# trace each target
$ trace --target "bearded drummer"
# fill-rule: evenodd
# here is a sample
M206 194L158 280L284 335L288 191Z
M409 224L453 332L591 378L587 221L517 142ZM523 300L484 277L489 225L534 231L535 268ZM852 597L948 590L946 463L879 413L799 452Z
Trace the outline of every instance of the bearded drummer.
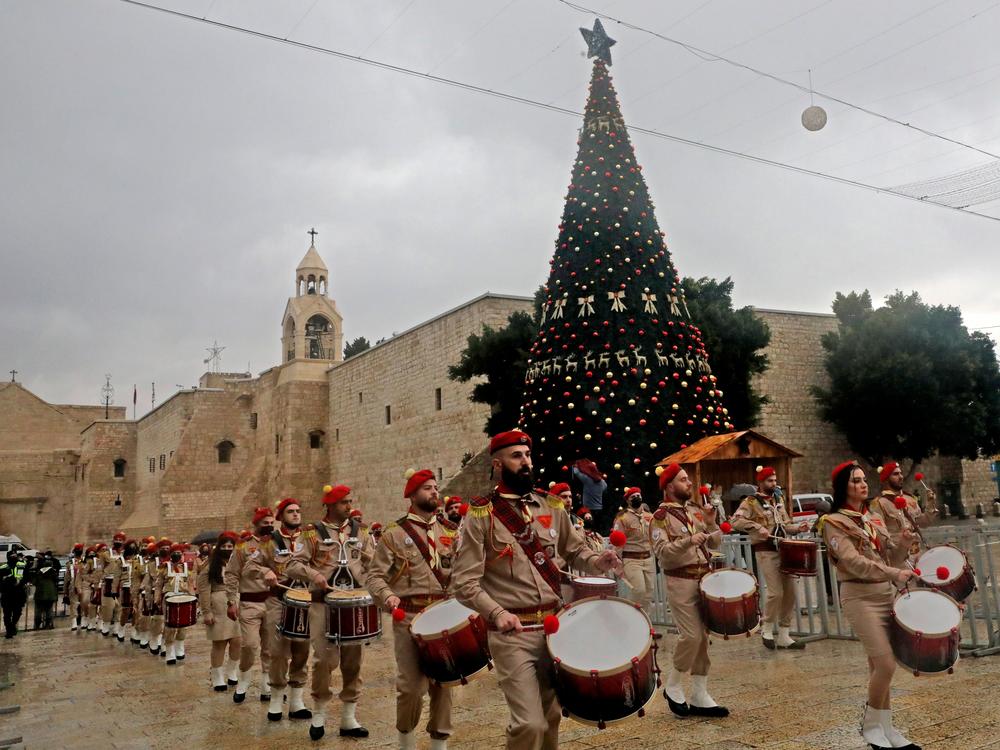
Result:
M274 514L271 508L265 506L256 508L252 517L253 531L237 545L225 568L224 579L227 591L227 616L232 620L239 622L241 647L238 682L233 695L233 703L243 703L252 678L253 666L259 651L261 667L260 702L271 701L270 689L266 685L269 672L271 639L266 624L266 602L271 595L270 586L264 579L260 570L250 569L247 563L257 552L262 543L270 537L274 524Z
M918 527L925 525L930 521L930 514L922 513L916 498L903 491L904 479L902 469L896 461L889 461L879 469L879 477L882 484L881 494L870 501L869 510L874 517L882 521L894 545L887 561L895 567L904 567L909 557L920 553Z
M831 511L821 519L820 528L830 558L839 573L842 609L861 642L867 656L869 676L867 702L861 728L862 737L874 748L919 748L893 727L890 701L891 685L896 663L890 639L890 624L895 592L892 583L904 584L915 575L913 571L892 565L889 560L894 544L882 524L876 524L867 510L868 487L863 470L855 461L848 461L837 466L832 472L833 500Z
M649 530L652 514L645 510L641 489L637 487L628 487L624 492L625 507L616 516L613 528L625 534L625 543L621 553L623 559L624 577L629 587L629 598L638 603L648 612L652 600L654 587L655 563L652 553Z
M544 622L560 608L560 574L557 559L592 576L611 570L621 572L621 563L613 549L597 553L588 547L582 535L571 525L561 500L548 501L545 490L534 490L530 436L516 430L495 435L489 443L493 471L500 474L500 482L487 497L472 500L462 524L452 575L452 587L458 602L480 613L489 628L489 644L510 715L506 733L507 750L532 750L557 748L561 709L551 681L552 664L546 645Z
M279 525L258 548L257 554L249 559L247 568L261 576L271 588L272 595L266 600L266 629L270 644L270 660L269 683L271 698L267 716L270 721L280 721L282 717L286 687L288 692L288 719L311 719L312 713L304 704L303 695L307 676L310 644L308 639L288 638L279 631L283 610L283 594L290 581L285 573L285 569L292 556L300 547L302 518L300 502L293 498L285 498L278 503L274 513Z
M805 648L805 644L791 639L790 628L795 606L795 581L793 576L781 572L779 555L776 545L778 536L782 534L794 534L809 530L808 523L794 523L782 499L776 496L777 478L775 470L771 466L758 467L756 474L757 493L744 499L730 520L733 528L749 536L759 571L767 585L761 633L764 646L768 649L781 649L800 650ZM774 634L776 622L778 629L777 639Z
M314 706L309 734L314 741L324 736L327 707L332 697L331 683L332 671L339 668L342 676L342 688L338 697L342 703L339 735L343 737L365 738L370 733L356 719L356 709L361 691L361 670L363 646L357 643L341 644L327 640L327 604L324 598L331 588L361 588L374 551L374 545L368 532L351 519L352 501L351 488L345 485L325 486L323 500L325 515L321 521L307 525L302 532L300 548L294 553L285 570L285 576L310 584L312 599L309 614L310 639L313 650L312 694ZM346 570L341 563L341 554L347 561Z
M418 649L410 633L410 625L416 615L429 605L446 598L451 572L453 547L436 514L439 503L438 485L433 470L423 469L408 476L402 496L410 501L407 514L386 527L369 569L366 584L369 591L380 606L393 613L393 641L397 668L396 685L396 726L398 734L398 747L402 750L413 750L417 747L416 728L420 720L424 695L430 693L428 727L431 750L446 750L448 738L452 732L451 716L452 696L451 689L431 681L420 671ZM450 543L441 544L446 535Z
M715 506L703 506L694 500L693 485L685 470L676 462L663 468L659 475L659 486L663 494L663 501L654 513L650 528L650 539L654 553L665 576L666 594L674 622L679 632L668 671L665 692L670 710L679 717L695 716L724 717L729 715L729 709L718 705L706 689L710 663L708 652L708 634L701 615L700 579L709 572L710 550L721 547L722 533L717 523ZM682 682L689 671L691 675L691 696L687 699Z
M162 611L166 611L166 599L173 594L194 594L195 573L182 558L187 545L183 543L175 543L170 546L169 562L160 566L157 572L154 597ZM186 628L165 627L164 632L164 642L166 653L166 665L174 666L178 659L184 660L184 641L186 637Z

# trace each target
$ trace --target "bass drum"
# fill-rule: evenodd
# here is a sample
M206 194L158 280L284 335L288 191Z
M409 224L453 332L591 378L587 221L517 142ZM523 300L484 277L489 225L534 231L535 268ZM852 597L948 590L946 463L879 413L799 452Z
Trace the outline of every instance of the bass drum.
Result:
M897 661L916 675L927 674L952 673L959 656L960 630L962 613L956 602L946 595L933 590L919 589L901 594L896 598L893 606L890 635L893 651Z
M415 616L410 626L411 635L417 647L420 667L423 674L443 686L464 685L493 667L488 644L486 624L478 613L464 606L454 599L447 599L432 604Z
M726 569L710 573L701 578L699 585L702 607L703 622L708 631L727 640L732 635L745 635L749 637L760 628L759 591L756 578L746 571L734 569Z

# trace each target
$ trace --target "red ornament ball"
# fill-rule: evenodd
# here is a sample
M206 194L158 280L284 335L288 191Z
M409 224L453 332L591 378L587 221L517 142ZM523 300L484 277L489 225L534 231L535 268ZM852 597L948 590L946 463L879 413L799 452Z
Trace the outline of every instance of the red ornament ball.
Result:
M913 571L917 576L921 576L922 574L920 569L915 567L914 569L913 567Z
M915 479L918 481L923 481L924 477L924 474L918 471L915 475Z
M907 507L907 502L904 496L899 495L894 498L894 504L896 508L902 510Z

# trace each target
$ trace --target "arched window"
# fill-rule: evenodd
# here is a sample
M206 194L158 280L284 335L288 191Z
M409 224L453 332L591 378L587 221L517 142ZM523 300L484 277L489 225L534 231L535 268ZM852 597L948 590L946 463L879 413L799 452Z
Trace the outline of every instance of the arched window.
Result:
M119 458L113 461L114 471L114 477L118 478L125 477L127 462L124 458Z
M328 319L322 315L317 314L309 318L305 326L305 335L306 357L312 359L332 359L332 325Z
M312 295L316 294L316 279L315 275L310 274L307 278L306 287L306 295Z
M284 333L284 340L286 348L286 361L290 361L294 359L295 355L295 320L290 316L285 320Z
M217 445L218 459L218 463L230 463L232 451L235 447L233 443L227 440L224 440Z
M324 430L314 430L309 433L309 443L311 449L318 449L322 448L323 444Z

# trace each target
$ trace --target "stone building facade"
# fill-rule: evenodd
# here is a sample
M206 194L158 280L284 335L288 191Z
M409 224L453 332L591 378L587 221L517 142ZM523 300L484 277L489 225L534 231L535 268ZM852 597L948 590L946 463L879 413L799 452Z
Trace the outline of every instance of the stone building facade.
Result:
M329 272L313 246L296 269L295 290L282 315L279 364L254 377L247 373L205 373L196 388L181 390L138 420L127 420L124 407L91 407L48 404L15 382L0 385L0 533L15 533L34 546L64 549L75 540L105 540L117 530L189 539L200 531L246 527L254 507L292 496L303 501L306 519L318 516L324 483L350 484L368 521L392 519L406 510L401 494L406 468L429 468L436 472L446 492L467 496L483 491L489 483L484 426L489 407L468 401L473 384L450 381L446 370L459 359L469 335L504 325L511 312L532 310L530 297L484 294L344 361L341 315L327 293ZM756 310L771 328L770 369L760 377L759 388L772 399L755 429L804 455L794 463L793 492L825 491L831 466L852 454L842 435L819 418L808 388L824 382L820 337L837 326L834 316L773 310ZM922 467L929 480L970 504L990 501L998 490L985 461L935 460Z

